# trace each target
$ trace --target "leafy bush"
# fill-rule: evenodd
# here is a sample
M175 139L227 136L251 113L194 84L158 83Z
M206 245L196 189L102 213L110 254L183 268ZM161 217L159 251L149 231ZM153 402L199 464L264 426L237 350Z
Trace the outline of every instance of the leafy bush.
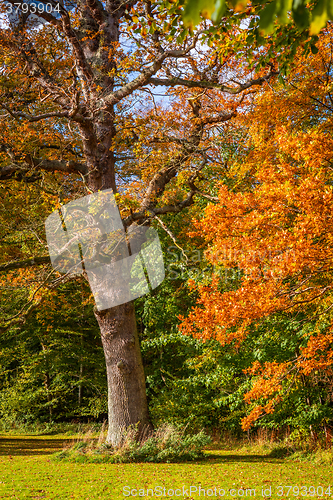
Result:
M151 436L141 441L136 440L137 431L136 428L129 429L124 435L121 445L116 448L102 442L102 432L98 440L94 439L91 434L85 436L70 448L54 455L55 460L65 460L79 462L101 462L118 463L141 462L168 462L191 461L200 459L204 457L203 448L211 442L211 438L202 431L194 435L185 434L185 428L181 429L169 424L166 424L155 431Z

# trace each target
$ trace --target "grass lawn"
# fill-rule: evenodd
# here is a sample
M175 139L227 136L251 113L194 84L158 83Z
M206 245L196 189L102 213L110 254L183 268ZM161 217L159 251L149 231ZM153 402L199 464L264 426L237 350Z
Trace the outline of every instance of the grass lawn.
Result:
M217 449L207 451L207 459L201 462L173 464L104 464L56 462L51 459L51 454L61 449L65 440L70 438L63 435L45 436L19 436L1 435L0 440L0 499L48 499L115 500L135 497L172 499L181 498L195 499L204 498L271 498L276 499L299 498L333 498L333 466L328 464L319 464L314 462L283 458L274 458L261 450L256 452L252 449L241 448L229 450ZM296 486L288 492L288 487L283 490L279 486ZM160 489L147 492L148 488L159 487ZM199 497L199 487L203 488ZM326 489L331 484L330 491Z

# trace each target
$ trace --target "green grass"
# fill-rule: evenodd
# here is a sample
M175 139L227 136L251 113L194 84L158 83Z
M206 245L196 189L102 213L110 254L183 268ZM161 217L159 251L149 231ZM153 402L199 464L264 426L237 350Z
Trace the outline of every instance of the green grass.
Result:
M44 499L115 500L129 498L154 498L173 499L178 498L167 493L168 489L183 488L189 492L190 485L205 489L217 487L225 490L225 497L214 496L200 496L196 493L178 497L196 500L200 498L250 498L245 489L256 488L256 498L263 498L262 489L272 488L272 499L300 498L330 498L316 494L305 496L291 493L277 496L277 486L283 485L314 486L323 486L325 490L331 481L331 496L333 496L333 468L329 461L331 454L323 451L321 455L317 453L311 456L303 454L284 457L283 449L278 458L278 447L271 445L244 445L238 448L213 446L211 450L206 451L207 458L201 462L165 464L138 463L134 464L103 464L56 462L51 459L51 454L62 449L64 442L70 439L67 435L41 436L23 436L3 434L0 438L0 499ZM166 496L123 496L124 486L137 489L143 488L146 495L147 489L159 486L166 489ZM229 490L244 490L244 496L231 495Z

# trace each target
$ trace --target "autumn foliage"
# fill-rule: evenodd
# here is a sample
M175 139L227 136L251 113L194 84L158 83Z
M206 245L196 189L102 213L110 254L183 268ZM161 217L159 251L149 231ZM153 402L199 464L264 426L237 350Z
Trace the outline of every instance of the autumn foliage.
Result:
M230 168L229 178L233 181L220 185L218 204L209 204L202 219L196 221L196 237L200 236L208 247L205 255L215 271L210 285L198 285L199 302L182 324L183 332L202 339L215 338L223 344L233 344L239 348L251 331L265 319L281 312L289 314L290 318L303 316L303 324L310 325L301 336L293 357L282 363L273 359L262 363L257 361L247 371L252 378L252 388L245 394L245 400L251 404L251 412L242 420L243 430L248 429L258 418L270 413L286 396L293 385L318 373L332 374L333 356L333 295L332 291L333 271L333 159L332 118L333 104L332 55L333 45L332 30L328 29L321 37L316 55L306 59L299 56L285 86L274 84L262 91L246 114L238 118L247 131L246 140L242 146L242 155ZM235 269L239 277L238 286L226 287L224 277L225 269Z

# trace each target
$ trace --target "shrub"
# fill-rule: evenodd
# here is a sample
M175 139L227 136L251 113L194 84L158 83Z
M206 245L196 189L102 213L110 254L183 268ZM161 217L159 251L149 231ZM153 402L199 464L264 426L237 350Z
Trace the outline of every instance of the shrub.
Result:
M140 441L136 440L137 428L130 428L124 435L120 446L115 448L102 441L104 431L102 430L99 439L93 438L91 434L84 436L68 449L54 455L55 460L65 460L79 462L101 462L118 463L141 462L168 462L191 461L200 459L204 457L203 448L211 442L211 438L202 431L194 435L185 434L186 428L182 429L173 425L165 424L148 437Z

